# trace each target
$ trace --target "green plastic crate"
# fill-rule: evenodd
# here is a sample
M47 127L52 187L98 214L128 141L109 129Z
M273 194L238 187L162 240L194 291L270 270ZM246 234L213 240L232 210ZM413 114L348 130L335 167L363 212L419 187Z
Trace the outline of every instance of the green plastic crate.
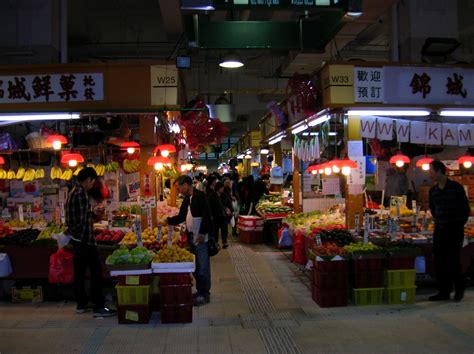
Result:
M124 286L118 285L116 286L118 301L119 306L126 305L148 305L150 301L151 286Z
M390 270L386 271L385 278L385 286L388 288L396 288L411 287L415 286L416 273L416 269L410 269L408 270Z
M414 304L415 302L416 290L416 286L412 286L410 287L385 288L385 296L387 304Z
M357 289L353 289L353 303L358 306L375 305L379 305L383 303L383 298L384 288L359 288Z

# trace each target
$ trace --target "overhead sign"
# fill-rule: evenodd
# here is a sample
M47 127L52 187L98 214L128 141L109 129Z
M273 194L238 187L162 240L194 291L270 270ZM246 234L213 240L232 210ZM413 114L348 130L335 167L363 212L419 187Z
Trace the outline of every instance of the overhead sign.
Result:
M474 70L462 68L412 67L395 67L384 67L384 80L385 82L384 103L393 104L450 104L455 105L474 104Z
M269 8L291 8L295 9L300 8L305 9L318 8L344 8L348 5L348 0L213 0L213 7L216 9L227 9L231 7L240 8L258 8L262 9Z
M178 70L175 66L167 65L154 65L150 67L151 99L151 105L176 105L178 101Z
M378 102L383 102L384 94L384 72L383 68L379 67L354 67L354 101L363 103Z
M52 74L44 73L46 74L24 75L0 76L0 104L5 103L33 103L56 102L83 101L100 101L104 100L104 94L103 73L78 73Z

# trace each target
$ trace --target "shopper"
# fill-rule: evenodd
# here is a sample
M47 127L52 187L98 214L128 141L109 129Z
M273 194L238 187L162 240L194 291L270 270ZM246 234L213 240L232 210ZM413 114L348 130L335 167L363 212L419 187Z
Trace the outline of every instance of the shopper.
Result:
M216 220L216 222L220 231L222 240L223 247L224 249L228 247L228 229L231 217L233 212L231 191L230 188L230 179L225 177L223 179L224 183L220 182L216 183L215 188L217 194L220 200L221 207L222 213L221 211L222 216L220 220Z
M237 171L234 171L232 175L232 183L231 187L232 193L233 206L233 210L235 221L234 225L232 228L232 234L233 236L237 236L237 228L238 218L240 210L240 205L239 184L239 175Z
M270 178L269 174L265 174L260 177L255 183L255 191L253 203L254 203L254 208L263 195L268 195L269 193L268 185Z
M460 255L464 238L464 226L468 219L470 212L470 206L463 187L458 183L447 178L446 173L446 166L441 162L437 160L430 163L430 174L435 183L429 192L429 201L430 209L434 219L435 225L433 240L433 250L435 266L436 278L438 286L438 293L428 298L431 301L436 301L449 300L454 285L455 294L453 299L458 302L462 300L464 296L465 284L463 279Z
M253 198L255 191L255 186L254 179L252 175L251 175L243 179L243 181L239 192L240 194L240 199L242 204L241 211L243 215L247 215L251 213L254 205L253 202Z
M188 241L196 258L196 269L194 275L196 282L197 291L194 295L194 305L198 306L206 304L210 302L211 277L210 272L210 261L208 253L208 245L209 235L212 225L212 218L208 203L204 193L194 188L192 179L188 176L184 176L179 177L175 182L178 190L184 197L178 216L168 218L168 225L176 225L185 222L188 235Z
M89 202L88 194L97 179L97 174L93 168L88 167L80 171L77 178L77 183L73 189L69 193L66 205L66 221L68 229L67 232L71 237L74 253L74 270L75 274L74 285L74 290L77 303L76 313L81 314L88 311L88 299L85 287L86 271L88 267L90 272L91 296L94 305L93 310L94 317L107 317L115 315L117 313L105 306L105 302L102 290L102 270L95 238L93 231L93 224L94 218L101 218L104 212L103 208L96 208L93 213Z

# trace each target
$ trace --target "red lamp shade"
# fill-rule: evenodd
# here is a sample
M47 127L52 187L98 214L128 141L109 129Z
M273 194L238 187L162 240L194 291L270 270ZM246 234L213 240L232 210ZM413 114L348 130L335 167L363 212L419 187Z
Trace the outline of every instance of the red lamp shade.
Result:
M389 161L391 164L395 164L398 167L403 167L405 164L410 163L410 160L408 156L400 154L399 154L392 156Z
M341 167L341 163L340 165L341 160L337 159L333 159L335 160L332 160L328 163L329 165L332 169L334 173L339 173L342 166Z
M341 169L342 174L345 176L349 176L351 172L351 169L355 169L359 166L358 165L356 162L346 158L339 161L339 165Z
M62 135L57 134L48 136L46 141L48 144L52 144L53 149L58 150L60 150L62 145L65 144L69 143L68 142L67 138Z
M466 156L461 156L458 160L459 164L461 164L466 168L470 168L474 163L474 157L469 155L464 155Z
M317 165L313 165L308 167L307 170L307 172L314 174L317 174L319 170L319 166L320 166L318 163Z
M426 157L419 159L416 163L416 167L421 167L424 171L428 171L430 167L429 165L433 160L434 159L427 157Z
M78 163L83 163L84 161L84 159L82 155L78 153L65 153L61 158L61 163L69 165L70 167L74 167L77 166Z
M5 162L4 158L0 156L0 165L6 164L5 163Z
M157 146L154 150L154 154L156 154L159 150L163 157L167 157L170 153L174 153L177 151L175 146L170 144L164 144Z
M133 154L134 152L140 148L140 145L137 143L133 141L128 141L121 143L120 147L122 150L126 150L129 154Z
M159 156L153 156L149 158L147 162L147 165L152 166L157 170L160 170L164 168L164 165L169 165L172 163L170 158Z

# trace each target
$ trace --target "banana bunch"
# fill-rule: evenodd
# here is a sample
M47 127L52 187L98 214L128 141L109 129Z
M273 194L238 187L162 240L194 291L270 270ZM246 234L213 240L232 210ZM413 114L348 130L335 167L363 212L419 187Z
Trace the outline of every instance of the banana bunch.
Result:
M16 178L16 175L14 171L10 169L7 173L7 178L8 180L12 180Z
M95 170L98 176L100 177L104 176L104 175L106 171L106 166L105 166L101 163L99 163L99 164L95 166Z
M56 167L52 167L50 174L50 176L51 180L60 179L61 179L62 175L62 171L60 167L54 166Z
M73 174L74 176L78 176L79 173L83 168L80 164L75 170Z
M71 180L73 176L73 172L72 169L68 168L66 169L65 169L60 178L62 180L67 181Z
M19 180L22 180L24 176L26 171L25 168L21 167L20 167L17 172L15 178Z
M92 163L87 163L86 167L90 167L95 169L95 165Z
M7 179L7 172L2 168L0 168L0 179L5 180L3 179Z
M115 161L111 161L113 162L109 162L105 167L105 172L116 172L119 168L120 167L118 163Z
M123 168L126 173L133 173L139 171L140 167L140 160L131 160L125 159L123 162Z
M36 171L34 169L30 168L28 168L25 172L22 179L23 182L29 182L34 180L35 178Z
M36 170L35 174L34 179L43 179L45 176L45 172L43 168L40 168Z

